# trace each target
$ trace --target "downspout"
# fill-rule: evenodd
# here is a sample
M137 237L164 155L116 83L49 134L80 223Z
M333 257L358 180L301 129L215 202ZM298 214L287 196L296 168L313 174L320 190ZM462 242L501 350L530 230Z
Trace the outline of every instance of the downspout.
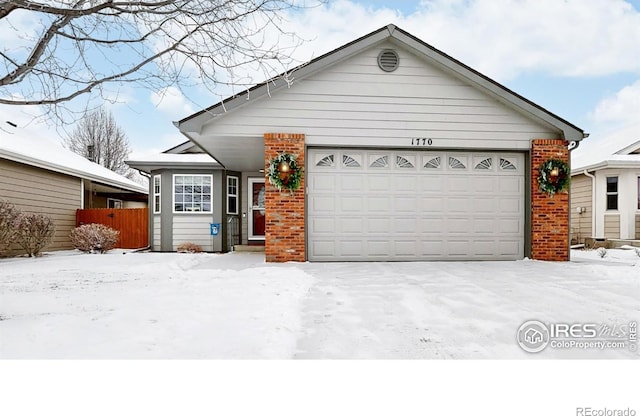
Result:
M596 238L596 215L595 211L596 203L596 180L595 176L591 174L585 169L583 172L587 177L591 178L592 182L592 209L591 213L592 219L592 237Z

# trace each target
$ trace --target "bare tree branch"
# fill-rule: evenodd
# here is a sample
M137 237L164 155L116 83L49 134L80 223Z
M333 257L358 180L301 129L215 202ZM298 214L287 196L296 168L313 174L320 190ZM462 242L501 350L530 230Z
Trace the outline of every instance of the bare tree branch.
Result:
M269 78L284 71L291 62L290 53L302 41L295 34L284 31L281 24L287 13L294 13L298 8L316 5L325 0L156 0L125 1L111 0L60 0L46 1L24 0L0 0L0 31L16 35L0 45L0 104L33 106L42 104L54 114L69 104L84 95L88 101L104 94L104 87L112 91L125 84L132 83L156 91L172 86L181 88L200 84L214 92L218 86L232 84L240 88L253 85L251 77L239 78L237 70L251 64L253 70L262 71L261 78Z

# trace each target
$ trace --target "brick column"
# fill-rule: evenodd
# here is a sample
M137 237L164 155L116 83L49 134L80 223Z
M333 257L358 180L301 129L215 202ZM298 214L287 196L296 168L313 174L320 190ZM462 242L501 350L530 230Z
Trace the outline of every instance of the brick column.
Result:
M568 191L556 194L552 196L540 191L538 181L539 167L549 159L559 159L569 164L569 157L568 142L556 139L534 139L532 143L531 161L532 165L531 174L532 190L531 194L532 202L532 213L531 218L532 238L531 242L532 258L537 260L558 261L568 261L570 256L569 249L569 220L570 212Z
M305 236L305 194L306 172L303 172L300 186L293 194L287 190L279 191L266 180L265 209L266 220L265 241L265 256L267 262L306 261ZM305 134L267 133L263 136L265 140L265 172L268 172L270 159L284 152L297 155L296 164L304 170L305 162Z

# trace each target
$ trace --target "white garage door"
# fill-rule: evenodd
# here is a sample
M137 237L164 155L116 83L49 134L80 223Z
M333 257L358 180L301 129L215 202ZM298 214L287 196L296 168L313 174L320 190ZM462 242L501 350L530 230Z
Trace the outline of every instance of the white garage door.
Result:
M518 153L433 151L397 151L334 149L310 149L308 153L308 193L307 218L308 258L312 261L427 260L510 260L524 258L524 156Z

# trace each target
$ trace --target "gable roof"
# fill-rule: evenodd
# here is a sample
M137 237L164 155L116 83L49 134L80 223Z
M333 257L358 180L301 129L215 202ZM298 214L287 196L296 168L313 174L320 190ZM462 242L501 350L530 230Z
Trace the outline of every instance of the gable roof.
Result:
M590 143L584 147L580 147L577 152L572 153L572 175L582 174L585 170L591 171L608 168L627 168L640 169L640 124L635 124L609 134Z
M206 122L229 111L247 104L247 96L253 99L268 95L301 79L324 69L329 66L353 56L381 42L390 41L402 45L437 66L467 81L499 101L562 132L564 139L568 141L579 141L589 136L583 130L511 90L423 41L394 25L390 24L297 67L253 87L244 92L230 97L208 108L174 123L184 135L193 139L188 133L199 133Z
M48 139L33 134L21 128L16 128L14 134L0 128L0 157L20 163L88 180L135 193L148 194L147 187L137 183L81 156Z

